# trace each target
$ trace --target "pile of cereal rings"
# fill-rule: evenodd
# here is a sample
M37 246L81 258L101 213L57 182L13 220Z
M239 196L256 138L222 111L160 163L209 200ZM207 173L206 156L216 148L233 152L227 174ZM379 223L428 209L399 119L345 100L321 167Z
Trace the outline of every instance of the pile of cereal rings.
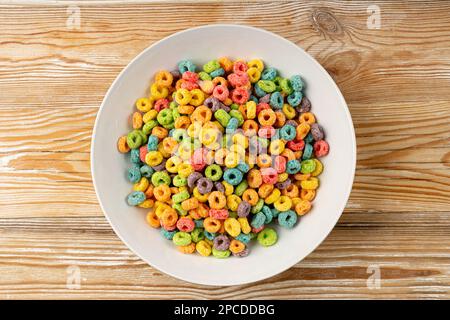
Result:
M278 238L277 230L268 226L276 222L279 226L290 229L295 226L300 217L310 211L323 167L318 158L328 155L329 145L324 139L324 132L311 111L311 102L303 95L304 83L299 74L284 79L275 68L265 66L263 61L256 59L247 62L239 60L233 62L227 57L205 63L201 69L189 60L180 61L176 71L158 71L150 88L150 96L138 99L131 119L133 130L118 139L118 151L129 154L131 165L127 172L127 178L134 186L127 198L128 205L147 209L146 221L151 227L159 228L162 236L171 241L183 253L198 253L203 256L226 258L230 256L244 257L249 254L249 242L256 237L258 244L266 247L274 245Z

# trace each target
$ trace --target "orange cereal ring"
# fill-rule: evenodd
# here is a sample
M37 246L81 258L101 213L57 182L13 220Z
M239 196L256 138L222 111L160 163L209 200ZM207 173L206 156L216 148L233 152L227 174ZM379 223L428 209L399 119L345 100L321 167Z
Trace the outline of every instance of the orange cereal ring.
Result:
M258 115L258 119L259 123L263 126L271 126L276 123L277 118L275 112L271 109L264 109L260 111Z
M214 85L214 86L221 85L225 87L228 87L228 82L225 78L221 77L215 77L212 81Z
M314 114L310 112L305 112L307 113L302 113L299 117L299 122L302 123L306 123L310 125L314 123L315 123L315 118Z
M295 159L299 160L302 156L303 152L301 151L295 151L293 152Z
M223 165L224 163L224 161L229 152L227 149L223 148L216 150L214 156L214 160L216 164Z
M220 65L225 71L227 73L229 73L233 68L233 62L228 58L226 57L222 57L218 59L218 61Z
M258 193L253 189L246 189L242 195L242 199L247 202L251 205L253 206L256 205L259 199Z
M176 211L173 208L169 207L163 210L161 217L161 221L164 226L170 227L175 225L178 219L178 215Z
M315 198L315 194L316 194L315 190L302 189L300 193L300 196L302 200L306 200L311 201Z
M146 220L149 225L155 228L159 228L161 226L160 221L155 212L155 210L151 210L147 213L146 218Z
M266 168L271 167L272 163L272 159L270 155L266 154L259 154L257 158L257 165L261 168Z
M164 184L162 184L154 188L153 193L155 198L159 201L165 202L166 201L170 199L171 195L171 191L168 185Z
M196 244L193 242L192 241L189 245L181 246L177 246L177 249L181 252L185 254L191 254L195 252Z
M195 198L190 198L188 199L183 201L181 204L182 209L187 211L192 210L198 208L199 204L199 201Z
M202 218L200 214L200 212L198 208L194 209L188 211L190 217L195 220L198 220Z
M291 198L293 198L298 197L299 193L299 189L295 184L291 184L283 190L282 191L282 195L287 196Z
M221 209L225 207L227 202L224 194L218 191L212 191L208 197L208 199L209 207L212 209Z
M288 161L290 160L294 160L296 159L295 154L291 149L287 148L285 148L285 149L281 154L281 156L286 157Z
M230 244L229 246L229 250L233 253L238 253L242 252L245 248L245 244L240 241L233 239Z
M259 126L257 122L249 119L250 120L245 120L242 126L243 131L246 136L252 136L256 134L258 132Z
M295 206L295 210L297 214L301 216L305 214L310 211L311 207L311 202L307 200L302 200Z
M171 86L171 85L173 81L173 76L170 72L166 71L159 71L155 76L155 82L162 86L167 87Z
M195 109L195 107L191 105L179 105L178 107L178 111L180 114L184 114L189 115L193 113Z
M149 185L144 193L145 193L146 198L148 199L153 197L153 193L154 187L152 184L149 184Z
M174 123L175 128L180 129L187 129L191 123L191 121L189 117L185 116L181 116L177 118Z
M247 180L249 187L254 188L258 188L261 186L262 182L262 176L260 171L256 169L252 169L248 172L247 176Z
M275 112L276 120L274 126L278 127L282 127L285 123L286 122L286 118L285 114L281 111L277 111Z
M304 139L309 132L310 130L310 126L308 123L304 122L297 126L296 131L296 140L300 140Z
M213 233L217 232L221 229L222 225L220 220L209 217L208 217L203 221L203 225L206 231Z
M172 155L177 148L178 146L178 142L173 138L171 137L167 137L163 139L162 144L164 152L165 152Z
M233 102L231 98L227 97L223 102L225 105L230 106Z
M117 142L117 147L120 153L126 153L130 151L130 149L127 143L127 136L120 136Z
M269 196L272 192L274 188L274 185L270 184L263 184L259 187L258 192L259 197L264 199Z
M137 111L133 113L132 118L132 126L134 129L138 129L142 128L143 122L143 117L141 113Z
M308 180L310 178L311 174L307 173L309 174L303 174L299 173L294 175L294 179L300 181Z
M159 139L163 139L163 138L167 137L168 133L168 130L162 127L158 126L157 126L152 129L152 133L151 134L159 138Z

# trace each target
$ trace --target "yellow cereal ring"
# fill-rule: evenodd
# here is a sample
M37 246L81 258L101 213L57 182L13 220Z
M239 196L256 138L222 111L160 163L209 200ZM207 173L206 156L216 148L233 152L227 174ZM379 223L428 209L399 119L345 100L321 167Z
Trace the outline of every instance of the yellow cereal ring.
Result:
M153 192L156 199L163 202L169 200L171 196L171 191L168 185L164 184L162 184L154 188Z
M292 206L292 199L287 196L280 196L279 199L274 202L274 206L278 211L282 211L282 212L290 210Z
M234 237L238 236L241 232L241 226L237 219L233 218L227 218L224 223L224 227L226 232L231 236Z
M178 174L182 177L186 178L195 171L191 164L187 163L180 163L178 167Z
M163 155L158 151L150 151L146 154L145 159L145 161L147 165L151 166L151 167L159 165L163 160Z
M214 192L211 192L208 198L208 202L211 209L221 209L225 207L227 203L227 200L225 196L221 192L217 191L212 191Z
M227 196L227 207L232 211L237 211L238 206L241 201L241 198L238 196L234 194L230 194L232 195Z
M262 60L258 59L253 59L248 62L247 65L250 68L255 68L261 72L264 70L264 64Z
M160 226L160 221L156 214L154 210L150 210L147 214L146 216L146 220L149 225L155 228L159 228L161 225Z
M281 196L281 191L279 189L275 188L274 188L272 192L265 198L265 203L268 204L272 204L276 202Z
M193 190L193 196L199 201L203 203L207 201L208 201L209 193L204 194L204 195L199 192L197 187L196 186Z
M249 234L251 231L251 227L249 223L247 218L245 217L241 217L237 219L241 226L241 231L245 234Z
M186 105L190 103L192 97L191 92L186 89L180 88L182 89L177 90L174 97L176 102L180 105Z
M134 191L138 191L145 192L147 189L149 185L149 181L146 177L142 177L139 182L138 182L133 185L133 189Z
M288 104L284 104L282 108L283 113L285 114L286 118L290 120L295 118L296 114L296 110L291 106Z
M177 157L178 156L174 156L168 159L167 160L165 166L166 170L170 173L177 173L178 171L178 167L182 162L181 158Z
M221 182L225 189L225 192L224 192L226 196L228 196L232 194L233 194L234 190L234 186L225 181L223 181Z
M314 190L318 188L319 184L319 182L318 178L314 177L311 177L307 180L305 180L301 181L301 185L302 189Z
M285 148L285 144L282 140L278 139L279 140L274 140L270 143L269 148L269 152L273 155L277 155L281 154L284 150Z
M255 83L259 81L261 76L261 71L254 67L252 67L247 70L247 74L251 83Z
M153 106L153 99L145 98L141 98L137 100L135 105L138 110L142 112L148 112Z
M141 129L143 124L143 118L141 113L137 111L138 112L134 112L132 116L132 125L133 129Z
M211 243L209 243L205 240L200 240L196 245L196 251L201 255L207 257L207 256L211 255L212 250Z
M148 209L153 207L154 205L154 200L152 199L146 199L145 201L138 205L138 207L143 208L144 208Z
M316 164L315 170L312 173L311 171L311 176L315 177L318 176L322 173L323 169L323 164L317 159L315 158L313 159Z
M183 201L181 204L182 209L187 211L192 210L198 208L199 204L199 203L198 199L194 198L190 198L188 199Z
M203 91L199 89L194 89L190 91L191 95L191 97L190 104L194 106L200 106L203 102L205 99L205 95Z
M150 121L151 120L155 119L157 117L158 111L154 109L153 109L151 110L150 110L143 115L143 122L146 123Z
M168 88L160 85L161 84L155 83L150 87L150 94L152 99L157 100L165 98L168 96L169 92Z
M170 87L173 81L173 77L171 73L167 71L163 70L165 71L160 71L155 74L155 82L159 85L163 86L164 87Z

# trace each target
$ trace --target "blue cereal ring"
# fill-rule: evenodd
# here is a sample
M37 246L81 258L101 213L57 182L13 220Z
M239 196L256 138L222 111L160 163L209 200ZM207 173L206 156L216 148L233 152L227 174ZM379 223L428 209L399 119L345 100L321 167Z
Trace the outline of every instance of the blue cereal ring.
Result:
M194 221L196 228L203 228L203 220L201 219L197 220L194 220Z
M247 234L241 233L236 237L235 238L235 239L244 243L245 244L249 243L252 238L250 234Z
M217 69L213 71L209 74L212 78L223 76L225 73L224 69L222 68L218 68L220 69Z
M272 93L270 97L269 103L273 108L274 109L282 109L284 101L282 94L278 91L275 91L277 92Z
M135 166L128 169L127 177L128 179L131 183L135 183L138 182L141 178L141 173L139 167L140 166Z
M262 97L266 95L267 93L263 90L260 88L260 86L256 83L254 87L254 92L256 96L261 98Z
M204 234L206 238L212 241L216 236L216 233L211 233L205 230L204 229Z
M244 162L240 162L236 168L242 172L242 173L246 173L250 170L250 166L248 164Z
M263 206L262 210L261 211L265 216L265 224L269 224L272 220L273 219L273 215L270 208L267 206Z
M230 168L226 170L223 175L223 179L230 184L234 186L238 185L242 180L243 178L243 173L237 169L235 168Z
M307 143L306 142L303 152L302 159L305 160L310 159L312 155L313 151L313 146L311 144Z
M195 72L197 68L195 64L192 61L188 60L183 60L179 62L178 65L179 72L182 74L187 71L194 72Z
M291 77L290 80L291 87L292 87L294 91L302 91L304 87L304 83L302 79L299 75L295 75Z
M286 125L282 127L279 132L281 139L283 139L287 141L291 141L295 139L296 135L296 129L294 126L288 125Z
M139 164L141 162L140 157L140 153L139 148L137 149L132 149L130 153L130 161L135 164Z
M258 212L258 213L254 215L252 220L251 222L251 226L257 229L264 225L264 224L266 220L266 215L262 212Z
M236 118L232 117L229 121L226 127L227 130L234 131L238 128L239 122L240 121Z
M169 231L163 228L161 228L161 234L164 238L168 240L172 240L174 235L175 235L176 232L177 234L177 231Z
M302 93L300 91L296 91L289 95L288 94L287 100L288 104L294 107L298 106L300 104L303 97Z
M262 73L261 74L261 79L264 80L271 80L271 81L275 79L276 78L278 73L276 69L274 68L269 68L271 67L264 69Z
M152 178L151 177L155 171L154 169L147 165L144 165L140 167L140 170L141 176L148 178Z
M159 141L158 137L154 136L155 135L150 135L148 139L147 146L148 151L156 151L158 148L158 141Z
M277 218L280 213L280 211L275 208L272 208L271 210L273 218Z
M287 163L286 168L286 172L289 174L295 174L299 172L301 168L301 163L297 160L293 159L295 160L289 160Z
M251 95L249 99L249 101L253 101L258 104L259 102L259 100L256 96L252 95Z
M134 191L128 195L127 200L128 205L132 206L136 206L140 204L145 201L146 197L144 193L140 191Z
M294 211L290 210L287 211L283 212L281 212L278 216L278 222L280 226L290 229L293 228L297 221L297 215Z

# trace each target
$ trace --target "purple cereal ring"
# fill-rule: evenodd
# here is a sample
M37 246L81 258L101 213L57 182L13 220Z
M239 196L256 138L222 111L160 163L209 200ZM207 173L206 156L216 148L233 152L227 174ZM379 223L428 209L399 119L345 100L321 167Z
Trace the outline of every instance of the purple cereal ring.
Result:
M213 245L215 249L220 250L226 250L229 248L230 242L229 238L227 236L223 235L218 235L220 236L215 237L213 241Z
M297 108L296 106L296 111L300 113L305 113L310 111L311 109L311 103L309 99L305 97L303 97L299 106Z
M238 253L233 253L233 256L240 257L244 257L248 256L249 252L248 248L245 248L244 250Z
M199 172L193 172L192 175L191 173L187 179L187 183L190 188L193 188L198 180L203 177L201 173Z
M167 159L164 159L159 165L151 167L157 172L162 171L166 168L165 167Z
M270 100L270 96L272 95L268 94L264 96L259 99L259 103L269 103Z
M174 70L169 73L171 73L173 77L173 81L174 83L179 79L181 78L181 75L179 71L178 70Z
M313 123L310 130L313 137L315 141L323 140L325 136L324 137L324 132L322 127L318 124L317 123Z
M287 121L286 121L285 125L290 125L294 127L295 129L298 125L298 123L294 120L289 120Z
M208 193L211 192L211 191L213 187L213 183L210 179L203 177L197 181L197 187L199 192L203 195Z
M249 214L251 209L251 205L246 201L241 201L238 206L237 211L238 216L241 217L247 217Z
M225 192L225 189L222 183L220 182L216 182L214 185L215 189L220 192L223 193Z
M279 190L283 190L286 189L290 184L291 186L291 181L289 178L283 182L279 182L275 184L276 188L281 189Z

